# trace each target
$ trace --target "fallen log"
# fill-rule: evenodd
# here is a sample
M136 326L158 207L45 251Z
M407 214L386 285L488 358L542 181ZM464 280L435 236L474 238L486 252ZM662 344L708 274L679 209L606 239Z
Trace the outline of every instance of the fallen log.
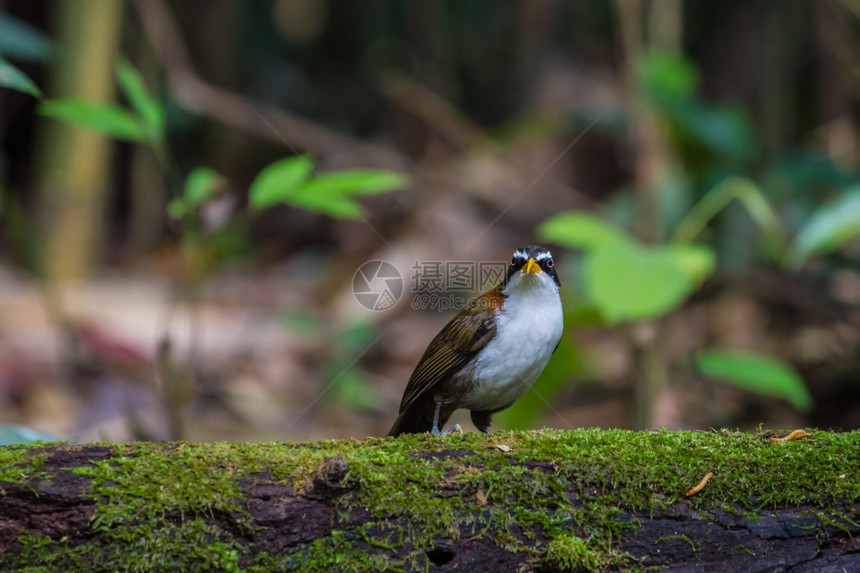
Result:
M643 432L590 430L428 436L309 443L211 444L167 443L71 444L0 447L0 569L128 571L307 571L428 570L432 571L605 570L838 571L860 571L860 431L840 433L815 430L797 441L772 442L769 435L734 432Z

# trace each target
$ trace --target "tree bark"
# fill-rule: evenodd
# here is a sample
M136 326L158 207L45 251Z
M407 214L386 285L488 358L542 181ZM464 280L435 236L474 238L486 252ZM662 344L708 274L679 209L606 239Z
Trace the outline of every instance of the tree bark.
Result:
M654 567L670 571L860 571L860 504L860 433L816 432L799 442L773 443L768 436L721 432L636 432L579 430L434 437L427 436L295 444L184 444L55 445L0 448L0 570L39 567L51 570L325 570L329 571L384 570L479 571L632 570ZM716 474L700 492L684 496L709 467Z

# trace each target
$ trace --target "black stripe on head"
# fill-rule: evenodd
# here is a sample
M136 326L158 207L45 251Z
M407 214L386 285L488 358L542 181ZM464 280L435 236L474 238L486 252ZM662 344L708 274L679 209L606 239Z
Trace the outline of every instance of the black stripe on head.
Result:
M541 266L542 271L551 276L556 284L560 286L560 282L554 267L554 263L550 251L540 246L527 246L517 249L513 254L512 259L502 286L506 285L515 272L519 272L531 257Z

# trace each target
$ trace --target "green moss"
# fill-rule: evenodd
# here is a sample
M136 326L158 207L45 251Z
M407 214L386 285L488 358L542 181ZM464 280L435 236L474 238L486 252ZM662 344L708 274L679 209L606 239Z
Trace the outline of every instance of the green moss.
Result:
M35 454L33 449L45 447L45 443L38 442L33 444L25 445L0 446L0 484L17 484L24 483L34 474L43 468L47 453Z
M168 446L152 444L117 444L113 458L75 469L75 473L92 478L89 494L100 501L95 518L95 526L109 528L114 524L160 518L168 511L178 512L183 520L186 515L211 515L215 511L233 511L239 509L240 491L237 476L237 472L244 457L236 454L229 444L216 444L205 446L181 443Z
M253 555L240 567L239 560L248 553L248 548L239 544L230 536L216 527L197 520L191 520L180 525L169 523L126 525L120 534L109 543L72 546L61 540L55 540L47 536L22 533L14 540L24 549L19 553L9 553L3 562L4 570L27 570L35 563L49 571L91 571L168 572L179 570L195 572L216 570L229 572L248 571L264 572L282 570L281 561L264 552Z
M1 562L4 569L18 571L52 571L60 569L73 570L82 570L84 566L81 551L41 534L33 534L23 531L18 534ZM17 544L21 547L20 552L15 551Z
M573 571L577 570L596 571L599 565L598 557L588 547L585 540L571 535L561 535L548 544L546 552L546 561L560 570L565 571Z
M618 550L618 538L637 528L637 515L648 516L685 499L697 511L726 510L754 516L758 511L812 504L835 523L846 518L839 508L853 508L860 496L860 457L845 454L860 447L860 433L814 432L810 439L774 444L760 435L735 432L640 432L588 429L573 431L506 432L488 436L476 433L437 437L426 435L296 444L119 444L112 457L70 470L91 479L87 494L98 502L92 526L100 545L87 544L86 555L62 541L22 533L13 557L19 565L51 565L62 558L103 570L336 570L340 569L383 570L421 569L429 566L425 551L439 542L455 542L459 536L486 536L509 551L522 552L529 563L545 562L556 566L594 570L636 566ZM307 545L275 554L263 546L237 541L236 528L252 533L257 526L240 504L247 480L284 485L302 492L326 457L342 456L349 465L348 480L357 486L340 495L330 524L334 532ZM0 483L25 483L45 462L45 454L23 447L0 449ZM703 490L688 499L683 494L711 470L715 475ZM359 508L368 513L367 523L358 527L349 516ZM147 556L146 567L136 568L142 554ZM218 524L230 521L231 531L222 531ZM441 488L446 496L430 496Z
M283 565L287 570L292 571L400 571L404 570L404 562L396 560L392 563L385 553L370 553L365 551L357 550L355 546L356 536L342 531L335 530L328 536L316 540L294 557L290 559Z

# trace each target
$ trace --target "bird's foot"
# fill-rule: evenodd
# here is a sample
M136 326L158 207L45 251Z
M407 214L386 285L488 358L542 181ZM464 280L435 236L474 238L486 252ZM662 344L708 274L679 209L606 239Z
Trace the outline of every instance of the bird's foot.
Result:
M459 424L455 424L454 426L447 430L442 433L437 426L434 426L431 431L431 434L436 435L445 435L449 434L453 432L462 433L462 430Z

